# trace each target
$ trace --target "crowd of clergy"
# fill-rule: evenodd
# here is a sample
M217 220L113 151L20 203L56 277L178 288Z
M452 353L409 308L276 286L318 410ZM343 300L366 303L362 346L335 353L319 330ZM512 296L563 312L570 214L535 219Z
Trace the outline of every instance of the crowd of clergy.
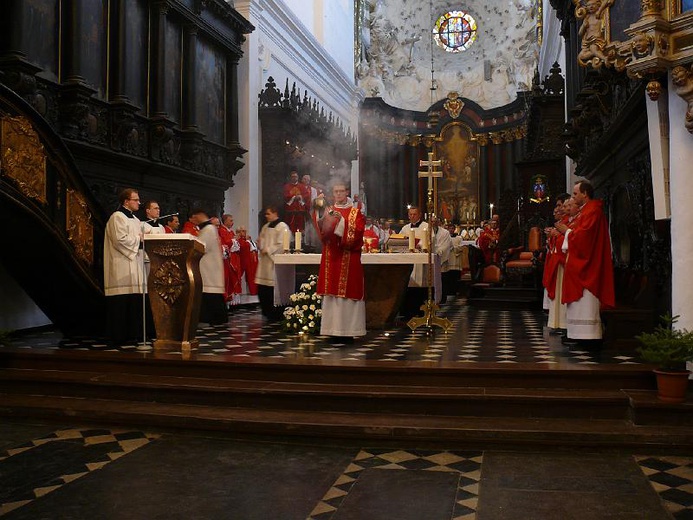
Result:
M548 310L548 326L554 334L561 334L563 343L569 347L586 348L599 348L604 334L599 310L612 308L615 304L613 270L608 224L601 200L593 199L594 191L589 181L580 181L574 185L572 195L564 194L557 197L554 210L555 225L545 229L547 240L547 251L543 274L544 298L544 308Z

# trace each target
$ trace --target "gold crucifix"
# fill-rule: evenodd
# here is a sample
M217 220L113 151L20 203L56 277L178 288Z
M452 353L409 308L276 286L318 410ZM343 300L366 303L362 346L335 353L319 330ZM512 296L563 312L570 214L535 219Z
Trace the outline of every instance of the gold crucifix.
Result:
M433 159L433 152L428 152L428 161L420 160L420 167L427 167L426 171L419 171L418 178L428 177L428 194L427 209L429 222L427 231L428 257L427 287L428 291L427 301L420 308L424 312L424 316L411 318L407 324L413 331L419 327L424 326L431 330L433 326L438 326L442 328L446 331L453 325L447 318L441 318L436 316L436 311L440 308L433 299L432 285L433 265L432 249L433 249L432 235L434 211L434 193L435 189L434 178L442 178L442 171L435 169L441 167L442 161Z
M426 170L418 172L418 178L428 178L428 194L429 204L432 200L434 205L433 211L435 212L438 208L435 208L436 202L433 196L434 186L434 178L442 178L442 171L435 169L441 167L442 161L433 159L434 153L432 152L428 152L428 160L420 160L420 167L427 167ZM427 208L430 216L431 208Z

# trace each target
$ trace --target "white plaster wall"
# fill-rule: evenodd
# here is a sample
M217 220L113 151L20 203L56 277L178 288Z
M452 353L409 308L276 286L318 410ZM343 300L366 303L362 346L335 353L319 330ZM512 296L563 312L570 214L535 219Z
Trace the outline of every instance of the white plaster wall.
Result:
M691 204L691 193L693 193L693 175L691 175L691 164L693 164L693 135L687 132L684 126L687 103L675 93L670 77L668 89L669 95L670 176L672 265L672 315L680 315L677 327L693 330L693 279L691 275L690 260L693 256L693 204Z
M303 24L317 41L350 79L354 74L354 2L347 0L282 0L286 6Z

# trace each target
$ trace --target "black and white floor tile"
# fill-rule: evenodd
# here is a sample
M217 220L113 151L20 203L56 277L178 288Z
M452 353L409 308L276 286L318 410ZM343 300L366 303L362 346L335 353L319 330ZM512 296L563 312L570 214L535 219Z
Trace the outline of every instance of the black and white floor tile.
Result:
M550 336L543 325L544 317L542 311L526 310L498 310L480 309L468 306L463 298L442 304L438 315L449 318L453 325L447 333L440 328L410 330L406 324L400 322L385 330L372 330L365 336L348 345L329 343L324 336L299 336L286 333L279 323L267 323L255 305L232 309L228 323L217 326L201 326L197 335L200 343L195 355L200 359L209 356L286 359L320 359L327 363L347 361L352 362L377 360L386 362L411 361L427 362L433 365L444 362L463 363L491 362L508 364L521 363L554 364L628 364L639 363L634 351L612 350L608 344L598 351L571 350L561 345L559 336ZM103 338L87 338L63 337L58 331L41 332L13 337L10 347L18 348L92 350L109 350ZM133 344L118 349L125 352L138 351L138 345Z

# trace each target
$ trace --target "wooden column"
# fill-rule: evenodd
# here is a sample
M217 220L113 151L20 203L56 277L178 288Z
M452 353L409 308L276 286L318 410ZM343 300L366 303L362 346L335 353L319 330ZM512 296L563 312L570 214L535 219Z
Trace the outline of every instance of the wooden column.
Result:
M226 64L227 68L226 75L226 106L225 141L230 146L239 147L239 135L238 112L234 107L237 107L239 102L238 95L238 60L228 58Z
M112 26L115 37L111 41L109 90L110 88L109 96L111 101L118 102L128 102L129 100L125 92L127 69L124 65L127 61L126 28L125 0L112 0L111 9L111 16L114 21Z
M197 39L198 27L191 25L186 25L184 29L183 82L182 90L183 98L183 111L182 115L183 129L187 131L197 131L196 97L197 91L195 70L196 70Z
M62 48L61 83L84 83L84 78L81 73L81 41L80 36L84 29L82 23L83 0L66 0L63 6Z

